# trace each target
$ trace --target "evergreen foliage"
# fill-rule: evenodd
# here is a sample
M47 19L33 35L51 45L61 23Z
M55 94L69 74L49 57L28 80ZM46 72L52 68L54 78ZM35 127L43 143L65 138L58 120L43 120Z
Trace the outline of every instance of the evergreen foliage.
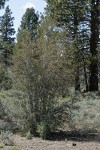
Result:
M9 0L0 0L0 9L3 8L4 8L5 2Z
M72 78L70 81L70 75L71 75L73 71L73 67L71 64L72 59L70 58L72 53L70 55L70 50L72 46L70 48L70 44L67 40L66 36L61 32L54 30L55 26L54 22L51 21L53 20L48 21L48 18L39 29L40 35L37 39L38 40L32 40L29 32L23 30L20 35L18 41L16 45L16 48L14 56L14 70L16 77L15 79L17 88L20 87L18 88L27 94L30 111L30 129L32 133L33 133L37 131L42 132L39 129L42 124L43 126L43 132L46 131L51 130L58 125L58 118L60 115L62 120L62 117L56 110L54 114L54 110L56 106L56 102L55 98L56 98L62 95L66 95L68 90L69 89L65 86L67 85L71 85L69 84L72 83ZM69 55L69 58L64 55L64 53ZM57 117L56 119L55 113L58 113ZM64 42L63 38L65 38ZM68 62L65 60L69 60ZM45 125L48 124L49 126ZM47 133L42 133L45 134Z
M39 17L37 13L36 15L34 8L27 8L26 12L25 13L22 18L21 25L19 29L19 34L21 30L28 30L30 32L32 40L34 38L36 38L37 33L37 29Z
M15 30L13 26L15 25L13 23L14 17L10 16L12 15L11 9L10 11L9 6L7 6L5 10L5 12L3 16L2 17L0 26L1 30L0 28L1 32L1 39L2 43L3 57L4 60L3 60L6 66L9 66L10 64L11 58L12 53L13 55L13 49L15 38L12 36L15 34Z
M80 76L82 68L83 68L84 72L84 78L86 86L86 91L98 91L98 62L97 53L98 53L97 49L99 42L99 24L100 20L99 13L99 7L100 3L98 0L90 1L84 0L86 1L80 0L82 1L63 1L65 0L60 1L56 0L52 1L49 1L47 0L47 5L48 3L46 10L47 10L47 14L56 19L57 23L57 26L61 26L59 27L65 26L66 28L66 32L68 35L70 39L75 41L76 52L76 56L75 59L77 63L76 62L75 77L75 89L79 91L80 91L81 76ZM81 65L83 61L83 67L80 68L80 63ZM85 62L89 61L92 63L88 64ZM59 12L57 11L59 8ZM89 75L88 73L89 71Z

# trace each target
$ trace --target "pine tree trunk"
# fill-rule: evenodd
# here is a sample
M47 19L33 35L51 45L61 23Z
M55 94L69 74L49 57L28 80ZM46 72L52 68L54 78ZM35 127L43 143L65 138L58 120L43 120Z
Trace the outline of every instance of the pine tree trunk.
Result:
M79 68L80 67L76 66L75 77L75 91L80 91L80 81L79 72Z
M91 32L90 47L90 52L92 57L90 67L90 71L89 86L89 91L98 91L98 55L97 48L99 36L99 27L98 29L99 23L99 0L92 0L91 13Z
M74 36L75 44L76 52L76 56L75 57L77 58L75 58L78 63L79 56L78 45L77 41L78 39L77 40L78 28L78 18L76 17L78 17L76 12L76 8L75 7L74 16ZM80 75L79 71L79 67L77 62L75 72L75 91L80 91L80 78L79 73Z
M88 84L88 79L87 74L85 61L84 56L83 59L84 67L83 65L84 69L84 72L85 84L86 87L85 92L88 92L89 89Z

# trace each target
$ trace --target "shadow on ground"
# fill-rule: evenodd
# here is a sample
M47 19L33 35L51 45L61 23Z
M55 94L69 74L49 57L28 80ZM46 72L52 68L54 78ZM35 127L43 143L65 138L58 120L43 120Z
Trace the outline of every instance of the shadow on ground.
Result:
M100 133L81 133L77 131L69 132L60 131L58 132L52 132L49 137L49 140L58 140L59 141L66 140L81 141L89 142L89 141L93 142L91 141L96 142L100 142Z

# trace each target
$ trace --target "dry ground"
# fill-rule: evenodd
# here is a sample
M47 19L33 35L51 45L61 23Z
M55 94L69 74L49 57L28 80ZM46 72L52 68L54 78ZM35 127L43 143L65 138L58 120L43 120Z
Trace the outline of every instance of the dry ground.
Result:
M19 135L15 135L14 138L14 140L17 146L18 145L20 148L20 150L100 150L100 141L97 140L97 142L94 138L92 141L75 141L64 139L66 140L60 141L51 141L45 140L47 141L40 139L42 138L33 138L32 140L28 140L24 137L20 137ZM0 150L11 150L11 147L6 147L2 149ZM74 147L73 145L74 143Z

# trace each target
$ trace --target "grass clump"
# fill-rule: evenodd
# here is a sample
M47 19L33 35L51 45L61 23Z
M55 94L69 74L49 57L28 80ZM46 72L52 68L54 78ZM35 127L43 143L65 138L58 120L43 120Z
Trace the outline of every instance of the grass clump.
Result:
M17 146L13 146L10 150L19 150L21 149Z
M3 149L5 145L2 143L0 143L0 150L2 147Z

